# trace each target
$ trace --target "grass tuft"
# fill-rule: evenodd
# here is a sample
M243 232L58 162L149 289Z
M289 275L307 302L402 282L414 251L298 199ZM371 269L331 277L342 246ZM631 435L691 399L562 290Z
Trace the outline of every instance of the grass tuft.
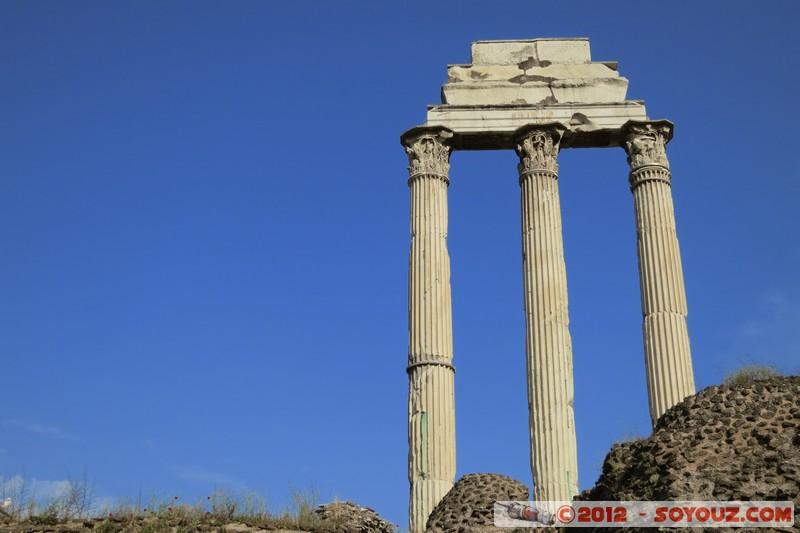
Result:
M252 492L235 493L222 489L217 489L211 494L193 503L183 502L178 496L160 497L153 496L147 504L140 498L135 501L122 499L115 505L98 510L92 507L93 486L84 479L68 481L56 497L40 503L23 481L13 486L1 483L0 503L7 497L11 497L12 505L2 513L0 523L12 521L22 524L41 525L52 525L83 520L99 533L118 533L124 531L135 531L143 533L177 533L201 530L206 531L221 529L224 525L235 522L270 530L285 529L312 531L319 529L320 521L316 511L318 504L318 493L317 489L291 490L292 506L275 515L268 511L264 497Z
M783 375L773 365L759 365L755 364L744 366L732 372L726 376L723 381L723 385L734 386L738 386L752 383L753 381L764 380Z

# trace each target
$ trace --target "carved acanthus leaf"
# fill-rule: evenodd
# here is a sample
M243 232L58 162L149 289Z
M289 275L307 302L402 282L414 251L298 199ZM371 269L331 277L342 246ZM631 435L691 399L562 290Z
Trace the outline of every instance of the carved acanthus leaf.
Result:
M520 158L518 169L520 174L536 171L549 171L558 173L557 157L561 135L560 131L553 129L533 129L516 145L516 151Z
M630 127L624 146L628 156L628 160L631 170L635 170L643 166L654 165L662 166L668 169L669 165L665 147L668 140L665 129L652 126L648 124L643 124Z
M409 159L409 165L408 169L411 177L420 174L429 174L438 175L446 178L449 172L449 166L450 147L443 143L437 135L424 135L414 139L406 145L405 149Z

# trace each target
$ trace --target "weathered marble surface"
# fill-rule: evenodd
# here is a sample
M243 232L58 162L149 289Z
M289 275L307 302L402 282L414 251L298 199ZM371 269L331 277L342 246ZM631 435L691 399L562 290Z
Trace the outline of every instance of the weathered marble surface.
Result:
M426 125L446 127L455 133L451 143L454 149L515 149L514 133L520 126L560 122L566 129L561 148L620 146L620 128L629 120L648 121L644 102L626 99L628 80L619 74L616 62L592 62L588 39L541 39L514 41L478 41L472 44L470 64L448 65L447 81L442 88L442 104L429 106Z
M523 263L531 464L536 500L570 500L577 492L577 451L573 407L573 366L559 200L557 155L561 149L584 147L622 147L627 151L636 218L648 393L652 420L694 392L682 270L672 205L671 178L665 147L672 134L672 123L648 119L643 101L626 99L628 80L618 74L616 62L593 62L587 38L507 41L479 41L472 44L470 64L450 65L440 104L428 106L426 125L410 129L400 138L409 157L412 238L409 271L409 442L410 532L422 533L428 516L452 486L455 473L455 422L449 256L447 250L447 188L449 184L449 156L452 150L514 149L518 153L522 211Z
M472 44L472 63L467 65L451 65L448 69L448 80L442 88L443 103L453 105L544 105L560 103L601 103L624 102L629 81L616 71L616 63L591 62L588 39L537 39L525 41L479 41Z

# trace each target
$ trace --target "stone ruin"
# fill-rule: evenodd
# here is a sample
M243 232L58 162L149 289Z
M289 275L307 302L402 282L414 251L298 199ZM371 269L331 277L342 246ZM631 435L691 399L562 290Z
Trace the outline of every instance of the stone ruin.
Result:
M322 524L318 531L328 533L397 533L395 529L391 523L383 519L371 508L363 507L352 502L335 502L321 505L315 511Z
M519 501L526 501L530 498L527 486L506 476L484 473L486 474L468 474L462 477L432 511L427 523L426 532L431 533L459 533L484 532L492 528L494 516L494 504L496 500Z
M423 532L430 513L453 486L456 469L454 382L450 265L446 242L448 229L447 202L451 152L461 150L515 150L519 157L517 174L521 189L522 235L531 470L534 482L534 498L539 501L571 500L578 492L577 452L573 408L573 367L559 198L557 157L563 148L622 147L630 166L628 181L634 201L643 323L644 352L650 413L653 423L672 406L695 392L686 320L686 298L672 202L671 175L665 147L673 136L673 123L648 118L643 101L625 99L629 80L619 75L616 62L592 62L588 38L474 42L470 64L449 66L441 104L428 106L427 122L404 133L400 138L409 158L409 184L411 195L411 244L409 268L408 433L409 437L410 532Z
M796 509L800 509L800 376L789 376L737 385L711 386L671 408L657 423L651 436L615 445L606 457L601 475L595 487L581 494L580 499L596 501L611 500L684 500L717 501L755 500L764 501L793 501Z
M697 500L701 501L792 501L796 510L800 508L800 376L781 376L730 385L711 386L673 406L658 421L651 436L615 444L607 455L599 478L594 487L583 492L575 499L585 501ZM428 520L426 533L512 533L532 530L528 528L513 529L493 527L493 502L503 500L528 501L527 487L520 482L495 474L469 474L462 477L433 510ZM692 533L730 531L744 531L744 528L693 527L689 528L670 528L669 531ZM765 527L752 530L765 533L797 530L793 528ZM623 530L632 533L649 533L653 528L629 527ZM616 531L611 528L596 527L581 531ZM535 531L548 531L553 529L542 528Z

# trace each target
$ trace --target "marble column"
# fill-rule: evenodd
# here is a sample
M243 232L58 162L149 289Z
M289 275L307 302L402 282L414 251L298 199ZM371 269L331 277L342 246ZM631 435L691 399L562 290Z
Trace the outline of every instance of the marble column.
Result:
M568 327L568 301L558 184L557 153L565 128L558 124L524 126L517 131L517 152L520 158L518 168L521 191L523 256L524 305L526 320L526 342L531 464L534 486L534 498L538 501L571 500L578 492L577 471L577 451L573 404L574 390L571 336Z
M411 195L411 243L409 267L409 344L408 359L409 393L408 400L409 478L410 484L409 529L411 533L423 533L429 515L437 504L453 486L455 475L455 423L452 318L449 257L447 247L448 215L447 197L451 131L440 127L419 127L408 131L400 138L409 158L409 184Z
M623 126L624 144L630 167L629 182L633 194L637 231L637 244L643 323L643 334L650 414L653 425L666 410L695 392L687 324L687 307L679 246L677 238L671 189L671 175L665 149L667 142L672 138L673 126L671 122L663 120L648 122L630 121Z

